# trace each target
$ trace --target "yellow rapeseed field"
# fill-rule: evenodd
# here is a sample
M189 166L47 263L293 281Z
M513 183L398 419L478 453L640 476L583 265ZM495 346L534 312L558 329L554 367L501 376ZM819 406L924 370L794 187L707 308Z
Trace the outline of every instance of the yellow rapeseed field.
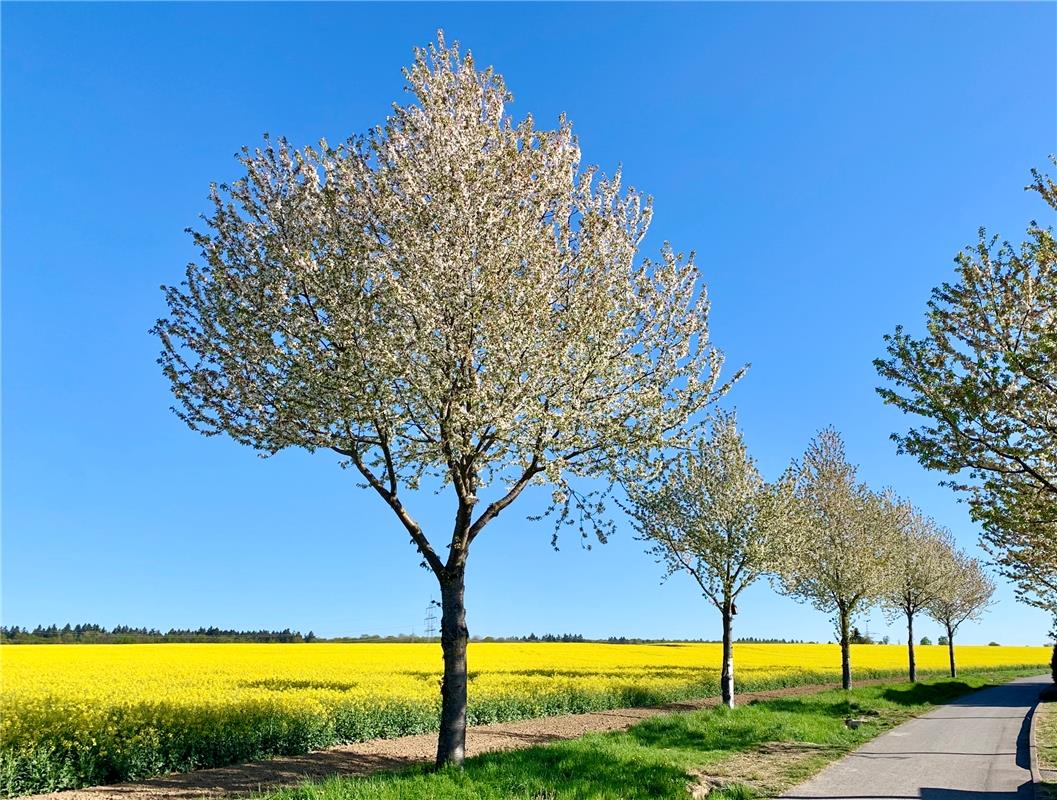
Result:
M113 781L305 750L339 742L428 731L436 728L441 662L439 644L281 644L11 645L0 647L3 715L0 725L0 780L7 795ZM470 722L478 723L657 702L717 692L720 647L716 644L471 643L470 648ZM745 644L735 645L737 683L742 691L839 679L840 657L837 645ZM1041 647L958 647L959 666L965 670L1047 664L1051 652ZM853 646L853 669L858 678L903 674L907 654L902 646ZM938 673L947 669L946 647L918 647L919 672Z

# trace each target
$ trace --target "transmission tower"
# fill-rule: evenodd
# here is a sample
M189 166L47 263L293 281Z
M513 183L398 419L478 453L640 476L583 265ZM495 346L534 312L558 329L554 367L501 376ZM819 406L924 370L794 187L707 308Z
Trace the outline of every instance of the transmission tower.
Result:
M437 619L434 610L438 604L436 600L431 599L429 603L424 621L425 635L426 639L431 639L436 636L437 628Z

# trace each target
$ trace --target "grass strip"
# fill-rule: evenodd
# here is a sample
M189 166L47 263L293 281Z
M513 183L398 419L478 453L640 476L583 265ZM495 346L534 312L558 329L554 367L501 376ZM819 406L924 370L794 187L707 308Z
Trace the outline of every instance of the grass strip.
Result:
M486 754L467 760L464 770L430 771L422 767L364 778L335 778L263 795L268 800L431 800L614 800L639 797L685 799L690 796L724 800L774 796L886 730L968 692L1006 682L1019 673L1004 671L965 675L957 679L934 679L916 684L897 683L756 701L731 710L724 707L667 715L648 720L619 733L591 734L578 739L515 751ZM851 730L843 720L850 717L863 720L859 727ZM1037 668L1019 674L1036 674Z
M1039 766L1042 773L1042 797L1057 800L1057 688L1052 688L1043 694L1042 700L1036 710L1036 742L1038 750Z

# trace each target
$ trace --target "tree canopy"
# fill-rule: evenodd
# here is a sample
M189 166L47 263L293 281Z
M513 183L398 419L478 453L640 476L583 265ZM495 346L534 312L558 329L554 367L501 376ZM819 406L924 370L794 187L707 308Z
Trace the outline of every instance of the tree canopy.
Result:
M954 633L965 621L978 619L990 605L995 588L994 582L979 561L962 550L951 550L947 555L942 568L942 576L935 589L935 595L926 608L928 615L947 628L949 633Z
M776 529L781 523L784 507L781 484L769 484L762 478L737 428L735 415L727 412L713 416L710 435L701 437L691 449L678 453L654 484L632 484L628 486L629 512L637 531L650 546L649 551L665 568L667 576L683 571L693 578L704 596L720 610L773 566Z
M396 499L401 485L414 489L428 472L453 487L466 514L478 503L478 491L500 478L508 488L451 542L456 562L480 529L532 479L554 483L561 506L576 502L568 478L601 475L630 448L655 447L728 387L717 382L723 356L709 341L707 300L693 256L684 257L665 244L658 260L635 258L652 216L651 200L591 167L581 168L579 144L567 119L551 130L537 129L531 115L515 123L506 111L512 98L500 76L441 40L420 51L406 75L414 103L395 107L385 124L342 144L294 149L283 139L240 155L246 177L212 189L213 213L194 237L203 259L188 266L184 284L165 288L170 314L154 327L163 344L161 364L179 402L177 412L192 428L208 435L222 433L269 454L290 446L338 451L394 509L432 569L442 569L441 555Z
M1057 614L1057 248L1052 229L1032 221L1025 241L1017 247L979 230L979 242L956 256L956 279L933 290L926 317L926 334L918 339L899 327L886 337L888 358L875 361L879 375L889 383L877 390L886 402L925 420L920 425L893 436L902 451L915 455L924 466L951 474L948 485L966 493L973 517L983 524L983 542L1005 575L1015 581L1019 598ZM1057 211L1057 184L1035 170L1032 188L1046 203L1049 212Z

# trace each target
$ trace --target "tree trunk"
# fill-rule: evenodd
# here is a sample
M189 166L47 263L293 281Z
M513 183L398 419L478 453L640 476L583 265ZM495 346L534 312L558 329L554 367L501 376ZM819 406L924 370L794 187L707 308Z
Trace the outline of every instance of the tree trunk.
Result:
M722 610L723 623L723 646L721 682L722 702L730 708L734 708L734 670L732 640L732 602L726 601Z
M466 624L464 599L465 579L464 568L449 570L440 580L442 613L441 626L441 638L444 666L444 671L441 692L441 715L436 764L438 768L448 764L463 765L465 751L467 692L467 653L468 630Z
M953 678L957 677L957 673L954 644L954 634L950 625L946 626L948 637L949 660L950 670L950 676Z
M838 609L840 630L842 658L842 688L845 690L851 690L850 638L849 629L850 621L848 611L842 607Z
M915 648L913 624L913 615L907 614L908 643L909 673L909 681L912 683L916 682L916 671Z

